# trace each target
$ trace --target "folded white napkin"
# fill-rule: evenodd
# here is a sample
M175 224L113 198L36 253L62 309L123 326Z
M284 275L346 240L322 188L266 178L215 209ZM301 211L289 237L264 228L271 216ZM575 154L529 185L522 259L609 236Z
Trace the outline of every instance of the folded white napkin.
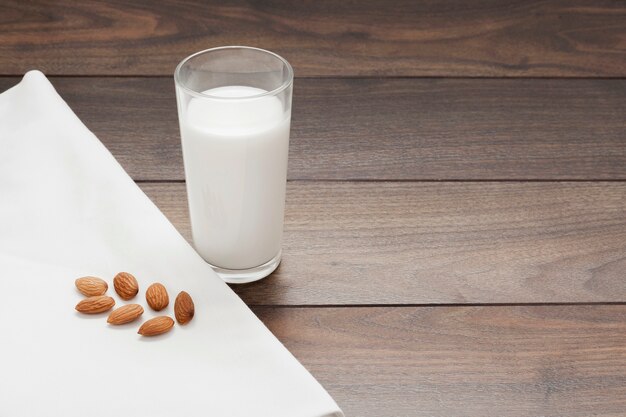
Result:
M0 95L0 417L97 417L101 416L164 417L314 417L343 415L329 395L207 265L128 176L102 144L71 111L42 73L33 70L16 86ZM93 317L76 313L73 306L83 297L74 288L74 279L88 274L106 278L118 307L124 304L112 290L112 277L119 271L133 272L143 290L133 302L143 303L146 312L139 322L117 327L106 325L106 314ZM160 281L169 289L171 302L165 313L173 316L173 298L183 289L193 296L197 310L194 320L185 327L176 325L170 333L156 338L143 338L136 333L141 322L155 315L147 308L143 295L149 283Z

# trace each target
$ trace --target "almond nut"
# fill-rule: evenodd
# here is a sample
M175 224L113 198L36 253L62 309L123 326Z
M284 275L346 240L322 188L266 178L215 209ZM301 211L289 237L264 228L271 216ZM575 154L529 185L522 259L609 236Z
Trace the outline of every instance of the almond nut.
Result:
M173 328L174 324L174 320L167 316L160 316L151 319L143 323L139 329L138 334L149 337L159 335L167 332Z
M129 273L125 272L120 272L115 276L113 281L115 290L120 297L124 300L129 300L136 296L138 292L139 288L138 283L134 276Z
M104 295L108 289L108 284L102 279L95 277L89 276L76 279L75 284L78 290L84 295L88 297L95 296Z
M169 297L166 288L160 283L154 283L147 288L146 295L146 300L149 305L152 309L156 311L160 311L167 307L169 303Z
M76 306L76 310L82 313L89 314L95 314L105 312L111 309L115 304L115 302L113 298L106 296L94 296L85 299L79 302Z
M184 325L191 321L194 316L195 311L195 307L192 299L190 295L186 292L182 290L177 296L175 300L174 310L176 319L180 325Z
M108 317L107 322L113 325L119 325L129 323L135 320L142 315L144 311L141 305L137 304L128 304L117 309L112 312Z

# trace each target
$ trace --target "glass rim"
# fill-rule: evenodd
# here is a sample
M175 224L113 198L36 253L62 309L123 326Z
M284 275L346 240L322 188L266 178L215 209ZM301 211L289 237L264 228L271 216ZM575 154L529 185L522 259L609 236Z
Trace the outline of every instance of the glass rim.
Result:
M256 99L268 96L272 96L276 95L292 85L294 76L292 67L286 59L275 53L264 49L247 46L223 46L211 48L199 51L192 54L183 59L177 66L175 70L174 77L176 85L195 97L226 101L231 100L245 100ZM274 57L281 61L287 69L288 73L287 79L279 86L272 90L259 94L241 97L231 97L215 96L194 90L183 83L180 77L180 72L185 64L192 59L198 56L221 50L226 50L228 49L234 49L251 50L265 53Z

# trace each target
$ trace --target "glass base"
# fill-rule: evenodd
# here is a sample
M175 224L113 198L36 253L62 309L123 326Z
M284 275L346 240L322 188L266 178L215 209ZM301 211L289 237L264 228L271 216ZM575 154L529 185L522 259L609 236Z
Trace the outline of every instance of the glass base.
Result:
M226 282L232 284L242 284L257 281L266 277L272 273L278 266L281 260L282 249L276 256L267 262L257 267L246 269L237 270L231 269L225 269L209 264L218 275Z

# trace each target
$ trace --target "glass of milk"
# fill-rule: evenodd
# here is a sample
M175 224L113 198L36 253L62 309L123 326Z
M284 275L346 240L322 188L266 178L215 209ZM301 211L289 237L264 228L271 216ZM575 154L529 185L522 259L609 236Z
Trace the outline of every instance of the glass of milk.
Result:
M266 277L280 264L283 226L293 78L293 70L286 60L271 52L251 47L231 46L205 50L187 57L176 67L175 78L184 165L193 239L196 250L227 283L246 283Z

